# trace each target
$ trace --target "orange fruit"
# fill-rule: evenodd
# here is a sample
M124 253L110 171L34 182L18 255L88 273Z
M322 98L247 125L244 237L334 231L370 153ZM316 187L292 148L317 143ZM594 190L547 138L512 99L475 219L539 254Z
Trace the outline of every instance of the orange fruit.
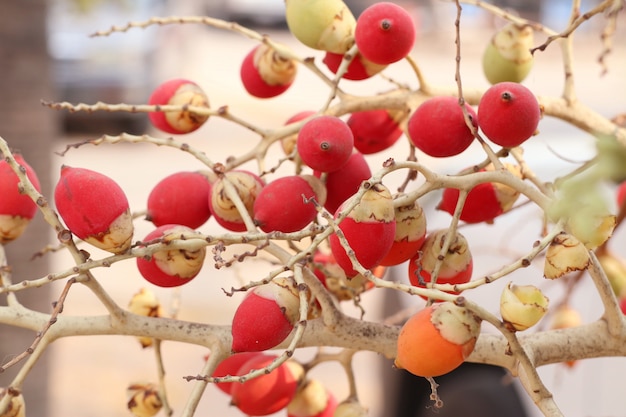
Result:
M445 302L428 306L411 317L404 325L399 333L395 363L398 368L404 369L415 375L425 377L433 377L445 374L460 366L473 350L480 331L480 319L464 307L460 307L451 302Z

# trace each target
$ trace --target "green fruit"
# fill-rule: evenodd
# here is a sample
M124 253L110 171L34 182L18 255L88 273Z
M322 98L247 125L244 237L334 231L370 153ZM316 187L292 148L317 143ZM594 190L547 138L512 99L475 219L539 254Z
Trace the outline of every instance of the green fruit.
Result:
M495 34L492 38L484 53L482 63L484 73L488 81L492 84L506 81L518 83L525 79L532 67L533 63L533 56L530 51L533 44L533 30L528 26L522 26L510 23Z
M356 21L352 13L342 0L286 0L286 20L290 31L299 41L311 48L340 54L344 54L354 43L354 32Z

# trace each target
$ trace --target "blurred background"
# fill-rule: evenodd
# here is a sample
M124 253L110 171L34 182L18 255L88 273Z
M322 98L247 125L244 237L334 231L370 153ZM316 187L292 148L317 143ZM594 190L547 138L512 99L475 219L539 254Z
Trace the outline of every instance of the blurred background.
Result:
M182 15L208 15L241 22L291 47L297 53L320 60L322 55L299 44L286 30L282 0L227 0L219 2L192 0L0 0L0 57L2 61L0 135L21 152L42 178L44 194L50 196L62 164L92 168L115 179L127 193L133 210L144 210L149 190L162 178L177 171L203 168L191 155L146 144L87 146L59 155L66 145L108 134L154 132L144 114L98 112L91 114L49 110L39 100L144 104L155 85L168 78L181 77L196 81L207 92L212 108L228 105L232 113L262 127L278 127L297 111L318 109L329 95L315 76L301 67L295 83L286 93L268 101L248 96L237 77L239 63L256 42L237 34L199 25L172 25L131 30L106 37L89 37L94 32L155 16ZM142 350L134 337L67 338L56 342L33 371L24 390L30 417L94 417L129 414L125 407L125 388L131 382L156 379L155 357L151 350ZM626 417L626 397L622 394L626 358L584 360L570 369L558 364L539 369L565 415L572 417ZM601 17L586 23L577 33L575 53L576 82L579 99L607 118L624 111L626 51L622 15L611 53L606 59L610 71L603 77L597 59L601 50ZM238 299L226 299L222 290L262 275L264 266L254 262L220 272L208 267L192 282L176 291L152 287L166 307L181 301L180 319L228 325ZM453 3L433 1L397 1L411 12L420 30L413 54L427 79L434 84L453 85L455 69L454 20L457 9ZM463 228L474 253L476 277L493 271L528 251L542 229L540 216L529 207L497 220L495 225ZM541 134L528 143L525 154L532 169L547 180L556 178L593 154L593 138L562 122L544 118L540 125ZM364 351L355 356L359 394L373 417L418 417L424 409L395 411L407 383L390 362ZM61 254L32 259L32 254L56 239L49 227L38 217L21 239L7 246L14 281L36 278L71 266L72 260ZM487 88L480 66L481 54L493 31L504 23L471 6L464 6L461 65L464 87ZM216 162L241 153L258 139L250 131L216 117L184 139ZM206 351L196 347L166 341L163 346L169 395L175 411L181 410L193 385L182 378L200 372ZM554 45L536 56L536 63L525 84L539 95L561 95L563 75L558 48ZM149 285L142 280L131 261L95 273L111 296L123 306L140 287ZM559 30L566 27L568 1L511 1L504 5ZM421 300L380 291L364 294L362 302L368 320L380 320L399 306L419 305ZM88 290L74 285L67 300L63 315L105 313ZM589 322L602 313L591 282L586 278L573 294L572 303ZM0 327L0 357L6 359L27 349L35 334ZM241 416L222 393L209 386L196 415ZM42 311L52 311L51 303L59 297L62 283L18 293L20 301ZM440 172L453 173L479 160L482 151L475 145L461 156L441 161L420 157ZM554 302L560 300L561 284L542 282L540 262L510 277L518 282L540 285ZM340 366L330 362L313 371L341 400L348 392ZM361 82L345 82L344 90L360 95L377 93L393 88L386 79L378 78ZM472 292L471 297L496 313L499 292L508 281L502 280ZM429 214L429 228L446 227L450 216L434 210L439 195L430 195L421 202ZM417 89L417 82L408 65L400 63L385 71L386 76ZM407 140L400 140L392 150L368 157L373 171L388 157L408 154ZM370 4L371 0L350 0L349 5L356 15ZM136 240L153 230L148 222L137 221ZM389 279L405 280L405 265L390 270ZM0 387L10 382L17 367L0 375ZM212 219L200 231L219 234L220 229ZM617 252L623 248L624 234L621 230L612 246ZM269 151L268 161L276 161L283 155L278 147ZM526 401L519 406L531 417L539 414ZM391 189L404 178L391 175L388 180ZM346 304L346 311L358 314L356 307ZM305 359L313 353L304 349L299 356ZM584 9L596 3L583 0ZM92 257L106 256L94 249Z

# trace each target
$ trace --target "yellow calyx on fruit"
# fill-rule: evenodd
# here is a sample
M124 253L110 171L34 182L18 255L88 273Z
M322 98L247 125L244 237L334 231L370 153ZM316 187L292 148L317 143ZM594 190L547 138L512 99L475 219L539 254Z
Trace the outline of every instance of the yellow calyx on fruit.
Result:
M368 411L358 400L350 398L340 403L335 410L333 417L368 417Z
M510 282L502 292L500 300L500 313L505 323L510 330L523 331L534 325L544 316L547 311L549 300L537 287L530 285L517 286Z
M435 305L438 306L433 309L430 320L434 326L439 332L443 338L449 342L463 347L465 355L468 357L479 334L481 321L470 311L466 308L458 306L450 301ZM471 348L467 347L471 344Z
M301 176L309 185L313 191L316 197L316 201L321 207L325 204L327 197L327 189L323 181L322 181L317 177L313 175L307 174L302 174Z
M442 262L438 276L442 278L449 278L467 270L472 261L472 257L467 240L462 234L457 232L453 238L450 244L443 260L439 260L440 254L445 242L448 233L448 229L441 229L432 232L426 239L421 248L422 255L421 258L422 262L421 266L424 271L433 271L437 262Z
M260 44L255 51L253 59L254 64L264 82L270 86L290 84L294 81L297 71L296 62L279 54L276 50L265 44Z
M132 215L129 208L119 216L110 224L109 228L106 232L101 234L88 236L84 238L85 242L106 251L116 254L124 253L131 246L134 228L132 221Z
M555 279L571 272L584 270L590 265L590 259L588 250L575 236L565 233L560 233L551 242L546 252L546 256L544 266L544 277L551 279Z
M473 350L481 329L481 319L466 307L459 306L452 302L445 302L429 305L409 318L400 331L397 344L397 355L394 363L399 368L404 369L417 376L426 377L436 377L447 373L455 369L463 363Z
M534 34L532 28L527 25L521 25L514 23L509 23L494 34L483 55L482 63L484 75L491 84L507 81L514 82L520 82L526 78L533 65L533 56L530 51L533 45L534 39Z
M151 383L134 383L127 387L127 407L132 414L137 417L151 417L157 414L161 409L163 405L163 402L157 386Z
M255 287L252 291L257 295L266 299L274 300L281 309L283 314L288 321L293 324L298 321L299 315L300 302L299 293L293 277L278 277L273 279L270 283Z
M325 386L317 379L311 379L304 382L304 384L299 388L294 397L288 405L286 410L289 417L305 417L318 416L326 409L330 399L331 394L327 390Z
M193 83L183 83L176 91L167 104L170 105L175 105L201 107L209 108L209 101L207 96L199 86ZM188 111L177 112L176 110L171 112L165 112L165 118L168 124L174 129L179 132L189 132L197 129L198 126L204 123L208 120L209 116L192 113Z
M30 218L14 215L0 214L0 244L5 244L14 240L18 237L21 236L31 220Z
M140 316L151 317L164 317L163 309L154 292L146 288L141 288L138 292L134 294L129 303L128 307L129 311ZM153 345L154 341L151 337L137 337L138 340L144 349Z
M520 194L520 192L514 188L504 184L496 182L493 183L493 185L496 198L500 204L503 214L509 211L517 200ZM522 171L520 166L508 163L503 163L505 169L516 177L522 180L523 176ZM489 171L495 170L493 164L489 164L485 169Z
M355 222L395 222L395 211L393 205L393 199L389 189L382 184L375 184L365 192L359 202L350 213L349 215Z
M160 270L168 275L177 276L181 278L192 278L196 276L203 265L206 253L206 247L200 247L194 250L188 249L174 249L155 252L152 256L154 261ZM162 238L163 243L168 243L180 238L181 234L193 232L193 229L180 225L174 225L166 230Z
M343 54L354 44L354 32L356 25L356 20L346 4L341 0L285 0L286 19L290 32L302 43L310 48Z
M0 400L6 395L12 395L7 408L0 415L0 417L26 417L25 407L25 403L23 395L19 392L15 392L9 393L6 389L0 388Z

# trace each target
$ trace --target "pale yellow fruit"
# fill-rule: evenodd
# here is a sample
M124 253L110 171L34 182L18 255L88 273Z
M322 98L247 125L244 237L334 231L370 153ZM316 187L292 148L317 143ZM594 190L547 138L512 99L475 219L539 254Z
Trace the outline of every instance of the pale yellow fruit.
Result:
M286 0L286 20L290 31L298 40L308 47L340 54L344 54L354 43L353 33L357 22L352 13L342 0Z
M606 275L611 286L616 296L621 297L626 296L626 262L612 253L607 251L598 251L597 256L599 262Z
M127 399L128 397L127 407L132 414L137 417L151 417L157 414L161 410L163 403L157 386L151 383L136 383L130 385L127 389Z
M508 81L511 82L520 82L526 78L533 65L533 56L530 51L533 45L533 29L526 25L518 25L514 23L509 23L495 34L488 45L483 55L482 64L484 73L488 81L492 84Z

